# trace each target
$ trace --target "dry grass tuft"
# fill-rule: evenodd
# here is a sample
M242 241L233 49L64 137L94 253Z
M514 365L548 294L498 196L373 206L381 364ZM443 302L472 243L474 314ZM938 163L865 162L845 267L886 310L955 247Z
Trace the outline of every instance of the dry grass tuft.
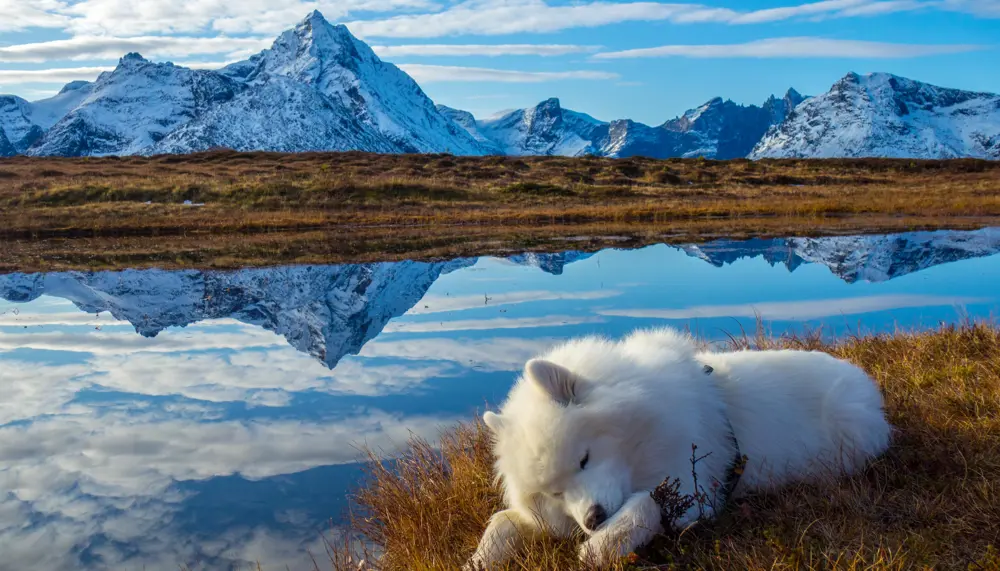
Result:
M664 537L632 558L620 561L613 569L813 570L878 571L917 569L1000 570L1000 428L1000 329L990 325L945 326L934 332L870 336L827 345L816 337L743 340L750 346L820 349L863 366L883 388L891 421L898 431L890 451L858 476L821 486L799 485L774 494L752 496L711 524L674 537ZM418 439L403 458L381 464L373 454L370 476L355 497L359 508L353 527L383 556L366 558L366 569L395 570L456 570L472 552L489 517L500 505L498 490L492 483L489 434L482 425L462 425L444 436L438 448ZM538 540L509 569L579 569L572 542ZM358 569L343 563L342 552L334 569Z

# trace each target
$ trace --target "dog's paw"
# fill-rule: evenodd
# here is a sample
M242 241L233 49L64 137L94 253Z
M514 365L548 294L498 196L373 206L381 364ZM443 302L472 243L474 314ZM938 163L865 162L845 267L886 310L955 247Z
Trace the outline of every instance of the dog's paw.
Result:
M580 562L587 566L602 568L618 553L617 545L610 541L608 536L604 534L596 534L581 544L578 550L578 555Z

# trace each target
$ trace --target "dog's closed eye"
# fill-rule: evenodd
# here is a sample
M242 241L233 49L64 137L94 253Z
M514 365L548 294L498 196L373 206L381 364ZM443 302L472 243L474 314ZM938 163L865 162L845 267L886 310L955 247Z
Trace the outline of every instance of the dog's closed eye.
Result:
M584 470L586 467L589 461L589 451L588 451L580 462L580 470Z

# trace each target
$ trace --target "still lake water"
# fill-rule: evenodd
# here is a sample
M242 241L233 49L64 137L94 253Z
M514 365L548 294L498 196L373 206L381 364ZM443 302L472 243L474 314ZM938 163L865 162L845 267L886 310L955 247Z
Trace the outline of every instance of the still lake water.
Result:
M638 326L684 326L714 340L753 329L757 312L774 333L822 327L829 335L931 327L969 317L991 318L1000 307L1000 229L842 238L727 241L684 247L660 245L640 249L423 262L273 268L225 272L139 271L0 275L0 569L177 569L180 564L212 570L258 560L268 569L311 568L308 552L323 554L320 532L334 528L347 505L345 495L359 475L358 446L366 444L389 452L411 433L433 438L440 427L471 418L487 404L500 402L524 361L552 342L582 334L621 335Z

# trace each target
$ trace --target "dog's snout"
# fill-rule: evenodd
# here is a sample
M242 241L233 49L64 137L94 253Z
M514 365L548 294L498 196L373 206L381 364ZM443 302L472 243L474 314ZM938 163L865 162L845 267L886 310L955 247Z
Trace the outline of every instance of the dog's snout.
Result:
M585 523L586 527L590 530L595 530L607 520L607 511L600 505L595 504L589 508L586 516Z

